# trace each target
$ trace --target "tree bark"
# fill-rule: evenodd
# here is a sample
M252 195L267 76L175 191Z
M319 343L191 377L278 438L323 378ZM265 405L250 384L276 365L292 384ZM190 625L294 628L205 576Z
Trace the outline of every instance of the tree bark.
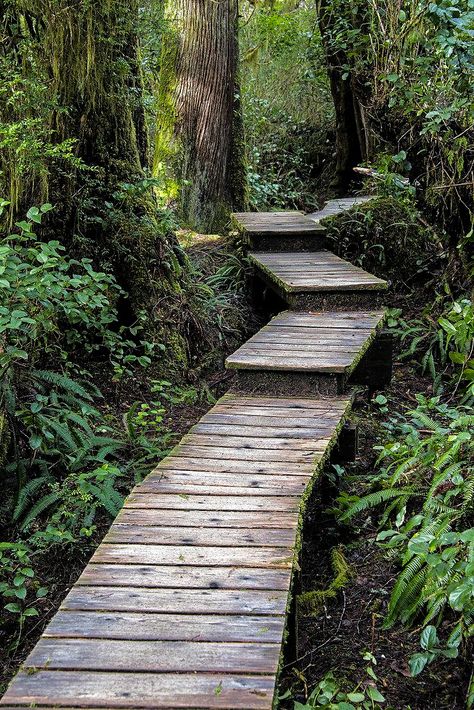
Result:
M171 87L174 122L173 140L176 144L176 176L180 186L180 205L182 216L192 227L205 231L220 229L225 223L232 208L242 208L245 200L245 181L243 135L238 94L238 0L180 0L173 2L174 16L172 20L177 30L177 51L175 61L175 86Z

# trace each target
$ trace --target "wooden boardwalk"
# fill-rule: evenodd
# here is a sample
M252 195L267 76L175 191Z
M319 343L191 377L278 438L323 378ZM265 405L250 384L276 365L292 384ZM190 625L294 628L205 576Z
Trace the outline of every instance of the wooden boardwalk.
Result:
M351 398L341 393L349 376L371 344L383 322L383 311L283 312L226 361L238 371L240 393L226 395L132 493L95 554L1 700L2 708L161 708L270 710L274 705L293 576L299 555L301 522L307 498L350 410ZM306 236L319 240L320 230L301 228L308 223L301 215L276 213L273 232L277 241L284 225L297 223ZM335 263L326 251L322 256L307 255L301 269L311 266L310 280L323 277L316 267ZM285 262L260 255L276 280L281 277ZM267 216L252 223L270 228ZM278 375L301 379L278 381ZM329 267L324 278L332 278Z

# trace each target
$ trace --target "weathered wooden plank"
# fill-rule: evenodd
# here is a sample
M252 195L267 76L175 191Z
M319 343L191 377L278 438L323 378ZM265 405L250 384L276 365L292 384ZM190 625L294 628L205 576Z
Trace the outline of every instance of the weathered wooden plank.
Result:
M301 430L314 429L329 431L333 428L333 422L338 417L338 413L332 414L329 409L324 414L310 417L289 415L285 416L278 415L276 416L271 413L260 415L245 413L244 411L237 413L230 411L224 412L220 411L215 413L213 409L212 411L201 419L201 423L246 425L250 422L253 427L267 427L278 428L284 430L288 428Z
M171 588L157 589L126 587L75 586L63 602L62 609L80 610L135 611L140 608L159 613L234 614L280 615L285 613L287 598L287 591L251 589L175 589Z
M328 406L335 409L345 410L350 403L350 398L346 396L340 397L322 397L314 398L296 397L292 398L284 397L276 397L244 395L236 396L232 394L226 394L219 401L216 406L230 406L261 407L282 407L293 410L307 409L318 410L322 409L325 410Z
M347 328L352 329L360 329L372 328L378 325L380 321L384 319L385 313L382 311L373 310L375 311L337 312L332 312L318 311L301 313L286 311L273 318L269 325L286 327L289 324L294 326L320 328L318 327L343 329Z
M60 706L106 708L184 708L188 709L211 708L253 710L267 710L271 707L275 680L273 675L236 676L219 674L192 674L120 673L41 670L33 674L21 670L16 682L9 687L0 704L52 705Z
M316 234L320 233L320 229L316 223L301 213L290 211L286 213L267 212L255 213L235 213L233 217L249 235L270 234L291 234L312 233Z
M280 652L279 644L262 643L255 644L227 642L161 641L150 641L98 639L60 639L42 638L35 647L24 664L25 668L102 671L145 672L165 673L174 672L187 673L204 672L232 674L237 673L261 673L276 674Z
M326 359L293 357L264 355L256 354L246 354L243 349L227 359L226 366L230 369L278 370L283 371L300 371L342 374L348 369L350 362L350 358L342 359L335 363Z
M258 333L226 360L226 367L230 369L307 373L348 377L354 368L356 363L370 345L376 330L382 323L384 314L367 316L368 327L360 328L360 322L353 319L354 314L338 311L319 313L283 313L276 317L263 330L264 342L258 342L263 333ZM322 344L308 348L312 341L308 339L301 345L298 333L301 329L308 334L316 333L319 326L327 327L330 322L335 333L337 326L343 326L345 332L357 333L352 345L340 342L338 347L330 348ZM294 340L289 344L288 351L272 345L272 333L284 332L289 325L294 332Z
M235 547L184 545L179 546L154 544L114 544L102 543L91 558L92 563L108 563L149 565L158 565L224 567L288 568L292 566L294 553L293 548L271 547Z
M315 440L326 437L332 433L334 427L328 425L324 426L308 428L290 427L285 428L265 426L255 426L250 424L247 426L228 423L217 424L210 424L205 423L195 425L190 432L193 434L220 435L236 437L250 437L273 438L285 440L293 439L297 440Z
M126 587L166 589L182 588L187 589L254 589L267 590L272 589L283 590L288 589L290 574L289 569L271 568L248 568L181 566L172 565L168 566L128 564L101 564L97 563L88 565L77 582L77 586L100 587ZM141 607L134 607L128 610L135 611ZM151 611L146 606L142 608Z
M274 460L286 460L282 457L278 457L277 450L311 451L319 451L318 441L306 440L302 438L296 439L292 438L266 437L252 437L227 434L202 434L198 432L186 435L182 440L183 444L180 445L179 450L181 451L184 445L196 447L200 446L207 447L221 447L221 456L223 457L231 452L233 458L235 450L244 450L248 451L254 449L268 450L272 451Z
M312 471L311 462L303 463L289 462L281 461L270 461L236 460L228 459L226 455L221 459L183 456L168 457L157 467L152 475L174 470L188 471L191 475L193 471L231 473L247 474L256 473L295 476L303 476Z
M213 438L214 443L208 440L212 437L208 437L206 442L200 441L189 445L185 444L179 446L179 452L188 457L193 456L196 460L207 459L211 456L221 457L223 461L238 462L242 461L257 462L262 464L279 463L311 463L318 460L327 447L328 440L321 439L314 443L313 447L307 449L302 447L293 450L287 447L272 448L273 439L269 449L263 448L264 443L269 446L268 440L260 440L260 446L253 445L246 448L242 446L221 447L222 436Z
M265 475L256 476L241 474L245 480L236 482L236 473L215 475L209 474L201 474L193 478L190 472L177 473L173 476L156 476L147 480L140 488L140 492L167 493L173 493L189 495L228 495L251 496L286 495L290 496L301 495L307 482L310 478L310 474L278 477Z
M55 615L43 635L48 638L86 638L177 641L219 641L250 643L281 643L285 621L283 616L257 616L174 614L158 614L139 612L98 612L60 611Z
M233 528L222 529L217 536L214 528L178 527L161 527L158 521L154 527L134 523L115 523L104 538L105 543L112 544L131 543L169 545L178 546L182 545L191 546L215 546L218 540L219 547L256 546L262 548L288 548L293 546L295 542L295 535L294 530L287 528L260 529L244 528L237 529Z
M126 501L126 508L145 508L182 510L243 511L266 511L271 512L275 511L294 512L298 511L298 501L293 497L276 496L257 497L250 499L243 496L219 496L164 494L150 494L132 493Z
M209 527L216 530L223 528L247 528L251 527L262 528L295 528L297 523L297 516L293 513L287 513L280 511L274 511L270 517L267 512L223 511L182 510L164 509L157 511L153 509L123 508L116 519L118 523L132 523L142 525L181 526L190 527Z

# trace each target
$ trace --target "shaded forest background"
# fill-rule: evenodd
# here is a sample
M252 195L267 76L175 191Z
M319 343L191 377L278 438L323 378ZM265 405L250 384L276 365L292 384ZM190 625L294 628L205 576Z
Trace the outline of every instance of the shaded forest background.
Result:
M399 570L406 566L412 516L421 515L412 529L433 528L430 555L440 554L435 608L430 609L434 589L423 590L418 576L404 609L392 607L392 620L437 629L441 638L422 641L420 668L458 656L469 660L473 610L472 467L472 406L474 394L472 275L474 169L473 0L371 0L364 2L281 0L179 0L167 4L158 0L0 0L0 456L4 494L0 507L0 590L6 678L10 676L91 554L127 494L229 384L222 360L261 323L261 305L250 300L249 269L231 221L232 210L318 209L326 198L368 192L376 199L327 223L335 252L390 280L394 294L389 320L399 342L400 360L416 380L409 385L421 399L376 403L376 415L404 417L380 436L389 458L397 441L405 446L402 464L426 494L424 500L410 501L388 474L367 479L367 493L384 490L377 503L388 501L381 518L396 520L390 554L398 554ZM351 509L352 500L342 501L340 515L351 518L367 508ZM416 449L427 430L433 438ZM459 682L467 694L466 670ZM457 539L441 538L448 528Z

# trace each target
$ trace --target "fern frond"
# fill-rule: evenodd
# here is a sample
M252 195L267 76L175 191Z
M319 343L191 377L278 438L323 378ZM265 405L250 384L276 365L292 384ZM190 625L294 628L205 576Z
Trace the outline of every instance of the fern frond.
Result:
M92 397L86 389L79 383L64 375L55 372L42 370L33 370L31 374L35 378L59 388L67 393L75 395L87 401L92 401Z
M362 512L375 507L386 501L396 498L406 498L413 495L413 490L409 489L395 488L389 488L371 493L358 500L346 511L339 517L342 521L347 520Z
M424 566L424 560L420 557L416 556L411 559L405 567L399 576L393 589L389 603L387 620L386 623L388 628L393 624L397 617L400 601L413 581Z
M50 508L60 501L61 497L60 492L54 492L46 495L37 502L27 515L21 524L21 528L23 531L26 530L37 517L46 510Z
M25 512L26 508L34 494L45 484L51 480L50 475L43 475L27 482L22 488L18 496L17 502L13 514L13 519L15 522L19 520Z

